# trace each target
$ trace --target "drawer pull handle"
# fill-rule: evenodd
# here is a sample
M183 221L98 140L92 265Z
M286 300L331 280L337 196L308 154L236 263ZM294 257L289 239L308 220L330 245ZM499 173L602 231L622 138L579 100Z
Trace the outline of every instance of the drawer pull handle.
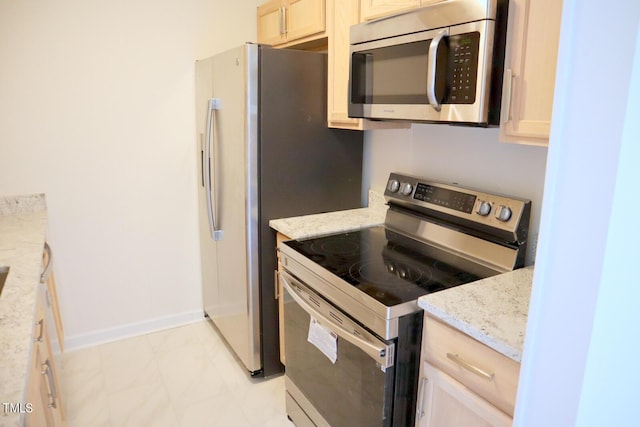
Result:
M51 363L48 358L42 365L42 369L41 373L46 379L48 399L47 407L57 409L57 394L53 377L53 372L51 368Z
M490 381L493 381L495 376L493 373L489 373L479 368L460 358L458 354L451 353L447 353L447 358L449 359L461 367L469 371Z
M424 407L424 401L426 390L428 383L428 378L422 377L420 381L419 388L418 405L417 412L417 416L419 420L422 419L425 414Z
M37 322L35 322L35 325L38 329L39 327L39 332L34 340L34 342L42 342L43 340L44 326L43 321L44 323L44 319L45 318L41 319Z

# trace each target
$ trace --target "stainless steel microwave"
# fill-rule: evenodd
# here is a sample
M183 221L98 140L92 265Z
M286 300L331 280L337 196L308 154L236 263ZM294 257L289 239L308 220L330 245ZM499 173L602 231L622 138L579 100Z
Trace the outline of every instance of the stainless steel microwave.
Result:
M349 116L359 118L453 123L486 126L499 124L508 4L508 0L434 0L430 5L401 14L352 26L350 33L350 47Z

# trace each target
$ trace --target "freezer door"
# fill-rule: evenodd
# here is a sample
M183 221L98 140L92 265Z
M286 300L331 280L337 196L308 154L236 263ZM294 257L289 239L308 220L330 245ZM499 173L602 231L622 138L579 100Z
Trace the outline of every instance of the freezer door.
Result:
M250 372L258 372L261 368L260 344L258 266L257 251L257 164L255 160L257 149L257 78L258 54L256 45L245 45L215 56L212 69L213 83L213 95L217 103L212 115L211 160L211 171L213 183L213 200L217 245L217 274L218 282L215 301L206 311L221 333Z
M209 137L207 133L207 123L211 120L209 108L210 101L213 97L213 58L208 58L196 62L196 117L197 133L196 148L198 171L198 199L201 261L204 309L206 313L212 312L218 298L217 262L216 255L216 243L211 237L209 219L209 198L207 193L209 185L212 181L208 169L209 161L207 155L207 144L209 144Z

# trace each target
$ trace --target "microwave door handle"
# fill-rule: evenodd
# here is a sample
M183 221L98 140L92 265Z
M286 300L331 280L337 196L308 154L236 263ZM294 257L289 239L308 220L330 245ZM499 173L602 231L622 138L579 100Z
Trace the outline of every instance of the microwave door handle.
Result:
M304 301L297 291L293 287L290 282L295 281L291 275L281 271L280 276L283 286L297 304L311 316L318 320L321 324L330 329L337 335L354 345L364 352L374 360L380 364L381 369L385 370L394 365L394 344L388 345L384 344L376 345L367 340L362 337L356 337L353 333L329 318Z
M428 55L427 78L427 96L430 104L437 112L441 111L441 105L436 98L437 58L438 48L443 38L449 35L449 30L446 28L439 32L430 42Z
M208 219L210 234L213 240L221 240L222 236L222 230L216 230L216 220L215 215L216 209L214 204L215 198L214 192L215 190L212 186L211 182L212 175L215 176L215 169L212 174L212 163L215 167L215 159L212 159L212 143L215 123L214 116L214 111L219 109L220 101L217 97L209 100L207 115L207 119L205 141L204 165L203 172L205 176L205 190L206 194Z

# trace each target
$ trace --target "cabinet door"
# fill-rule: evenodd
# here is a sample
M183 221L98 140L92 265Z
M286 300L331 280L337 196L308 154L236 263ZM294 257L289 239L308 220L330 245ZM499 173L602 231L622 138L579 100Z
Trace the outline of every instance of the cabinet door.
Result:
M47 243L43 255L43 261L44 271L43 278L45 282L46 289L45 294L45 301L46 305L45 310L51 313L50 320L52 320L53 325L49 325L50 331L55 330L55 336L51 336L53 332L50 332L49 339L56 341L56 347L62 352L64 349L64 332L60 309L56 283L51 263L53 262L51 254L51 248Z
M508 35L505 57L505 71L503 89L502 112L500 131L500 140L507 142L519 142L540 145L548 144L550 130L560 25L562 6L562 0L510 0Z
M427 315L424 319L424 329L422 347L422 358L431 365L445 373L476 393L508 415L513 415L515 406L519 374L520 364L512 360L465 334Z
M279 274L282 270L279 249L283 241L290 240L287 236L279 232L278 232L276 236L277 247L278 269L276 278L278 305L279 331L279 343L280 359L282 364L286 366L285 359L285 348L284 325L284 295L283 286L280 280Z
M32 404L31 412L27 413L26 418L26 426L30 427L47 426L53 425L53 417L49 407L48 392L42 374L42 358L40 346L44 339L45 333L45 319L44 308L41 297L37 301L35 320L34 320L35 328L33 334L34 344L33 344L31 357L29 363L29 379L27 385L27 401Z
M416 420L416 426L421 427L509 427L513 424L511 417L502 412L449 376L427 363L423 361L420 383L418 409Z
M28 402L32 404L32 411L26 415L26 427L57 427L65 425L60 394L60 388L51 353L51 348L46 323L44 303L44 290L40 288L37 303L35 321L35 329L33 333L34 341L30 361L29 378L27 388Z
M325 0L289 0L286 10L286 27L287 39L290 41L301 38L324 32L326 23L325 14Z
M285 14L284 10L285 4L283 0L271 0L259 6L257 10L257 35L258 43L273 45L277 45L286 42L285 33Z
M422 4L420 0L361 0L361 13L362 21L372 20L384 16L389 15L409 9L418 7Z
M348 93L350 50L349 38L350 34L350 26L359 23L360 13L359 0L330 0L329 14L328 57L328 102L327 106L329 127L362 130L362 119L348 118Z
M28 385L28 402L32 404L31 412L26 415L26 426L31 427L47 427L54 426L54 418L51 410L48 406L50 402L48 388L42 373L42 358L39 346L35 345L33 350L35 353L31 360L30 373L30 377Z
M327 110L327 117L328 127L355 130L390 129L409 128L412 123L399 121L374 121L350 118L348 115L350 55L350 27L358 23L360 19L360 0L327 0L327 26L328 48L328 82L327 93L328 97Z

